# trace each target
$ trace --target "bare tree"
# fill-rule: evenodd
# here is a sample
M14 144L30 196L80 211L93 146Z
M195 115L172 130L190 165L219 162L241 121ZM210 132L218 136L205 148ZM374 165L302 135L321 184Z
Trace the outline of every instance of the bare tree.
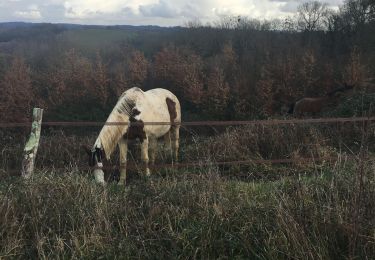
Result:
M341 10L344 21L343 21L346 25L355 30L356 28L361 27L366 23L375 20L375 0L346 0L345 4Z
M198 19L193 19L195 20L190 20L184 23L184 27L191 28L202 28L203 26L202 22Z
M214 27L221 29L233 29L238 28L239 25L241 25L241 17L239 16L221 16L219 21L214 22Z
M328 4L317 1L313 1L311 2L306 2L302 4L298 7L298 28L302 31L309 31L307 32L313 31L320 30L324 29L324 20L328 13Z
M286 17L282 23L281 28L281 30L289 32L293 32L297 30L297 25L295 20L291 17L287 17L287 19Z

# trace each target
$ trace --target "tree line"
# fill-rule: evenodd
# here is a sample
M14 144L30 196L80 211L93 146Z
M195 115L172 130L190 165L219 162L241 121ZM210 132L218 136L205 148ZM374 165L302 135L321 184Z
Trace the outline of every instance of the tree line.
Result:
M371 82L375 72L375 0L348 0L336 11L321 2L306 2L299 6L297 14L293 17L263 21L242 17L224 17L211 24L203 24L198 21L189 22L183 27L168 28L146 27L138 28L99 27L64 27L60 25L45 24L22 28L0 29L0 122L17 122L29 120L31 106L45 107L45 118L52 120L104 120L121 93L130 87L139 87L145 90L157 87L167 88L176 94L181 100L186 120L211 119L220 120L265 118L283 115L289 104L304 96L321 96L344 83L354 84L357 91L370 91L365 82ZM111 36L126 32L127 37L121 40L117 37L106 38L92 48L92 41L84 35L88 31L100 38L103 32L111 32Z

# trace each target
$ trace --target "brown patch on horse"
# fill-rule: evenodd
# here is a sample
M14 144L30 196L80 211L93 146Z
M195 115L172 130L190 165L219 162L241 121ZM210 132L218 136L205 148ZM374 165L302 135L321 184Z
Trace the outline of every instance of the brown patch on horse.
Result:
M173 122L174 122L174 121L177 117L176 105L176 101L175 103L172 99L169 98L166 98L166 101L168 109L170 116L170 121Z
M136 109L133 109L131 117L130 118L129 117L130 125L127 132L125 133L124 138L129 140L133 140L139 138L140 142L143 142L144 139L146 139L146 134L144 130L144 122L141 120L134 119L136 118L134 117L140 114L140 111Z

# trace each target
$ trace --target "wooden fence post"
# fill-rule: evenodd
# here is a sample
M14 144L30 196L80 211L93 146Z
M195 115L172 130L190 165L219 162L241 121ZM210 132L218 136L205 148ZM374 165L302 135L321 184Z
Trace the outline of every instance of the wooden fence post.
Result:
M42 121L43 109L39 108L34 108L33 111L33 115L31 133L29 139L26 144L24 150L23 154L22 169L22 177L28 179L32 174L34 170L34 165L35 159L37 152L38 147L40 138L41 126Z

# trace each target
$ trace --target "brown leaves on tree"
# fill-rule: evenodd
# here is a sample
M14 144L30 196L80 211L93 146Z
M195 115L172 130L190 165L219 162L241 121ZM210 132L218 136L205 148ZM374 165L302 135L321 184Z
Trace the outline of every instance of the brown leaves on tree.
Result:
M123 59L120 63L116 64L114 71L114 83L112 87L114 93L119 96L126 90L130 88L135 87L143 88L146 80L149 74L149 69L150 65L143 52L129 48L125 48L123 55Z
M345 67L344 76L343 74L344 81L348 83L348 84L355 85L362 82L366 79L368 72L367 74L366 68L361 61L361 58L360 53L357 47L354 47L350 54L349 60L348 61Z
M207 92L206 97L208 110L213 114L220 115L224 113L227 108L230 96L230 91L229 84L226 82L223 69L215 66L209 74L207 81Z
M142 87L144 82L146 79L148 74L148 70L149 64L143 53L137 50L135 50L131 53L128 67L128 71L129 85L132 87Z
M63 105L67 107L71 105L80 104L84 101L95 101L103 107L106 105L109 96L110 78L107 67L98 52L95 59L93 62L83 56L72 49L63 55L60 63L50 67L39 80L39 84L43 86L46 89L48 102L53 107L57 107Z
M257 92L261 106L261 110L264 115L269 116L273 114L274 92L274 81L272 73L265 65L262 69L261 75L261 79L257 82L256 86Z
M107 71L107 67L103 62L101 57L99 53L97 53L97 55L95 65L93 69L92 77L93 83L93 94L95 97L103 107L106 105L108 99L109 91L109 87L110 79Z
M316 60L314 52L312 50L308 49L309 50L306 50L302 57L299 74L300 74L300 81L303 82L303 92L304 96L311 94L315 92L321 93L321 90L315 90L314 92L314 85L317 81L319 79L316 75Z
M13 58L13 60L9 68L5 73L3 78L0 82L0 93L1 91L0 100L0 122L21 122L28 121L30 117L30 113L34 99L34 94L31 83L30 73L30 69L23 59L19 57Z
M203 76L202 72L203 68L203 63L201 57L186 49L180 49L173 47L165 48L155 55L154 68L153 73L155 81L162 87L167 88L178 95L184 97L187 101L196 105L201 104L204 93L203 84Z

